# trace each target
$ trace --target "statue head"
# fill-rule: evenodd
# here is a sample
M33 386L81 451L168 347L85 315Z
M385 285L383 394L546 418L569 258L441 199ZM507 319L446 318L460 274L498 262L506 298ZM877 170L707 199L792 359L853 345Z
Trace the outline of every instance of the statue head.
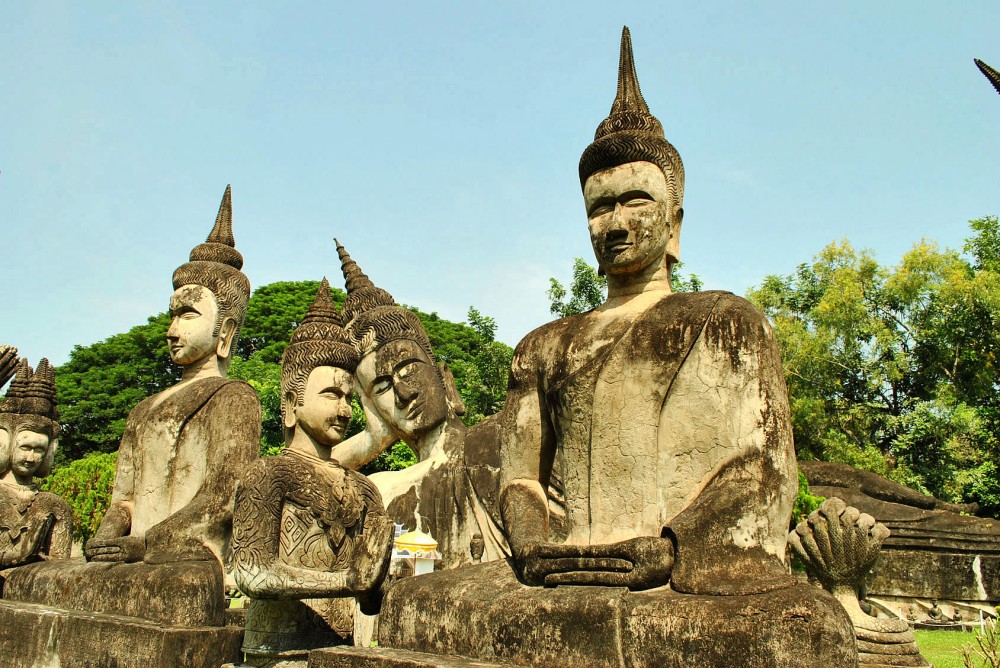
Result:
M340 316L332 299L327 279L323 278L315 299L300 324L293 333L290 345L283 354L281 382L282 401L281 405L286 444L290 443L297 429L303 429L314 442L327 446L334 446L343 439L351 419L351 395L353 387L353 375L358 363L358 356L350 339L342 326Z
M50 473L57 446L59 429L54 371L47 359L43 358L33 370L23 358L19 363L16 374L4 400L0 404L0 475L12 472L19 482L27 484L32 477L44 477Z
M337 243L347 290L343 313L347 328L360 358L356 374L360 388L381 418L412 446L413 442L451 418L463 415L465 410L457 391L452 374L444 363L435 364L430 342L418 316L407 309L397 306L389 292L375 286L352 259L342 245Z
M626 26L622 35L617 93L609 115L598 127L594 141L584 151L580 161L579 173L589 220L592 243L602 274L626 274L640 271L655 262L675 263L679 258L679 240L683 211L684 167L678 152L665 138L662 125L649 111L637 81L629 32Z
M242 255L236 250L232 227L231 187L227 185L214 226L205 243L195 246L190 255L190 261L177 268L172 276L175 290L170 303L172 322L167 334L172 361L181 365L190 365L214 353L222 360L227 361L231 358L245 317L250 294L250 285L246 276L240 271L243 265Z

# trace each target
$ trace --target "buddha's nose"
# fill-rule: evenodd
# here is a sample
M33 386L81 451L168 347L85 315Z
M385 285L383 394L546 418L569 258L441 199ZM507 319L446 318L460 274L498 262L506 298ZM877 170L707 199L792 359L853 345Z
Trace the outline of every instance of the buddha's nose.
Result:
M394 384L396 403L397 407L403 408L414 400L417 397L419 393L416 387L404 381L401 381Z

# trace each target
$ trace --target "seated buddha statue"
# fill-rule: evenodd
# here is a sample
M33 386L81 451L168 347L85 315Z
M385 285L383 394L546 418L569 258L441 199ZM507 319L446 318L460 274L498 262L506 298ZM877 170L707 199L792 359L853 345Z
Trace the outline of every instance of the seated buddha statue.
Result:
M54 372L46 359L42 359L35 370L23 359L17 366L16 376L0 406L0 569L44 560L63 559L70 557L73 513L66 502L57 495L39 490L33 479L47 476L51 470L59 433ZM13 350L13 359L17 360L15 349L4 347L0 355ZM0 375L0 386L8 380Z
M244 594L250 596L243 650L248 665L270 666L305 658L310 648L348 643L352 639L354 597L370 600L388 569L393 531L377 489L365 476L350 470L331 459L331 449L342 441L351 420L351 399L358 356L342 325L325 278L316 298L295 332L282 358L282 411L286 444L280 456L258 459L242 475L235 494L233 553L236 580Z
M855 666L858 659L850 619L833 597L790 576L786 562L786 534L798 485L786 389L774 335L764 316L745 300L725 292L673 293L669 270L679 260L684 172L680 157L647 107L637 81L628 29L622 35L617 96L581 159L579 173L591 241L601 271L608 279L608 300L595 310L554 321L528 334L515 350L506 405L497 417L501 475L500 512L513 558L400 580L388 591L381 615L379 647L448 654L513 665L564 666ZM557 476L565 502L564 538L550 532L548 486Z
M251 289L233 238L231 190L227 187L213 228L206 242L192 249L189 261L175 270L169 306L171 322L166 334L172 361L183 369L180 382L140 402L129 414L119 449L111 504L96 533L85 545L86 564L72 559L63 564L48 563L27 565L8 574L3 598L78 610L114 613L185 626L212 626L224 623L224 565L228 560L232 521L232 500L238 474L258 455L261 420L257 393L245 382L225 378L246 312Z

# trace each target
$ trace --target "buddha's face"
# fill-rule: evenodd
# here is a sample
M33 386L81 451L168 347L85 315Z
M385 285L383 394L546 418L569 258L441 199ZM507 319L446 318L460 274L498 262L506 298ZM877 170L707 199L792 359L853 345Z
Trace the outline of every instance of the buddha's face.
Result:
M321 366L313 369L308 376L301 401L294 409L295 427L304 430L316 443L332 447L342 441L350 424L352 414L351 405L351 393L353 386L353 378L350 373L340 368L329 366Z
M11 455L11 470L17 477L29 479L36 473L46 457L50 443L50 437L46 434L28 429L22 429L17 432L13 439Z
M441 376L426 352L415 341L403 339L388 342L362 359L356 374L362 389L371 399L375 409L385 421L406 438L418 438L438 426L447 419L449 412L446 392Z
M584 195L592 244L599 266L609 275L621 275L642 272L652 265L662 263L668 252L676 259L679 230L679 212L664 175L658 166L649 162L636 162L625 164L595 173L585 181Z
M213 292L204 286L190 284L179 287L172 295L170 301L171 324L166 334L172 361L180 366L193 364L216 352L219 344L219 336L214 332L218 314L218 304Z

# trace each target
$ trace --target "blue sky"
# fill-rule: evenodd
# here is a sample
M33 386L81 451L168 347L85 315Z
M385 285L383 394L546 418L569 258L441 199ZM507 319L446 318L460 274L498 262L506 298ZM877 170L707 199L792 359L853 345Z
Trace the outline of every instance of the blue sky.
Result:
M648 103L684 159L687 174L682 259L711 288L743 293L768 273L787 273L835 238L873 249L884 263L894 263L921 236L960 248L969 219L999 212L1000 100L971 62L976 56L1000 68L1000 4L993 2L700 3L689 7L660 2L356 3L5 3L0 9L0 228L4 298L0 340L17 346L34 364L41 355L63 363L74 344L89 344L137 324L168 306L171 272L208 233L227 182L233 185L235 234L252 284L340 276L332 239L336 234L375 282L403 301L460 321L471 304L498 320L500 338L512 344L550 318L545 293L550 275L566 280L574 257L592 259L576 172L577 161L614 99L620 26L632 29L638 76Z

